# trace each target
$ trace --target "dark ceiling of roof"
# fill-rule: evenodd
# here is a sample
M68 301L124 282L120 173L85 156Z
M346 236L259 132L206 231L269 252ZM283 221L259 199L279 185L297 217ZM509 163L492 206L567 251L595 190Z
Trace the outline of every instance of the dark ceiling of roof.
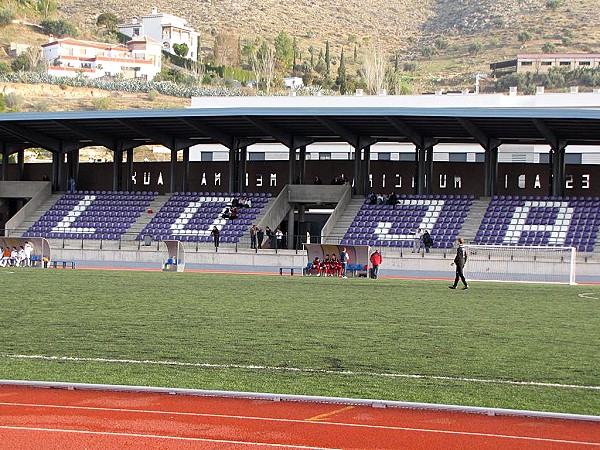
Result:
M549 144L553 146L578 145L600 145L600 109L516 108L361 108L352 107L336 108L262 108L194 108L171 110L135 110L40 113L14 113L0 115L0 142L3 146L3 152L11 153L24 148L41 147L56 152L66 152L93 145L104 146L112 150L133 148L145 144L157 144L179 149L202 143L220 143L229 147L239 147L260 142L280 142L288 146L297 147L315 142L345 142L361 147L378 142L409 142L421 147L438 143L479 143L486 147L506 143Z

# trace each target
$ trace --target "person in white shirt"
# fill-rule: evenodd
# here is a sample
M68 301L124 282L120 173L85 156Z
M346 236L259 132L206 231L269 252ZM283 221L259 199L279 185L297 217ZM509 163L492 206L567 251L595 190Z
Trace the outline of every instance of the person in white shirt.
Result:
M25 267L26 265L26 254L23 246L20 246L20 247L17 254L17 261L18 259L17 265Z
M418 228L414 235L413 242L413 248L412 253L419 252L420 250L421 242L423 234L421 228Z
M25 267L30 267L31 265L31 255L33 248L32 244L27 241L26 241L23 246L25 255L24 263Z
M16 267L20 266L19 265L19 256L17 248L13 246L11 252L11 256L10 265Z

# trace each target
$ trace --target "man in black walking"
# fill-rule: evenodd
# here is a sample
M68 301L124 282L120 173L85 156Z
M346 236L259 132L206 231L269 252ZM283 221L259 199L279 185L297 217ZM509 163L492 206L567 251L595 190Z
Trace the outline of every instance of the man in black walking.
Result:
M456 289L460 278L464 286L463 289L468 289L468 285L463 272L467 259L467 254L466 250L463 245L465 240L460 236L457 240L458 246L456 255L452 264L456 267L456 275L455 280L453 285L449 286L450 289Z

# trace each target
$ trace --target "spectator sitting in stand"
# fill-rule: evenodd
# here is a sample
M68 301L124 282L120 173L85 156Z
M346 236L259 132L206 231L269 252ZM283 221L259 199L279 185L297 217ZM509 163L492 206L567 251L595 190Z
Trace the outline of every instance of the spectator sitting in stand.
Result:
M237 207L233 207L230 212L229 217L232 221L237 218Z
M223 213L221 217L226 219L230 218L231 212L230 208L228 206Z

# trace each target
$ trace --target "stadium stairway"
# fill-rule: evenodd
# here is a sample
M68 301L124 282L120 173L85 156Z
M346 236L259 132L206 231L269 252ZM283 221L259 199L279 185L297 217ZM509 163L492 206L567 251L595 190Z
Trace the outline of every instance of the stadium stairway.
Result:
M151 202L146 211L152 211L151 213L147 212L141 214L137 221L132 224L127 233L123 235L121 239L124 245L130 242L135 242L138 236L159 210L163 207L170 197L170 195L159 195Z
M21 236L39 219L43 216L45 212L51 208L63 195L65 193L59 192L61 193L54 193L44 202L18 226L12 233L17 236Z
M327 242L329 238L333 241L338 241L342 239L351 225L358 212L365 201L365 197L353 197L348 204L345 210L332 229L331 233L325 237Z
M465 239L466 242L471 242L474 240L490 201L490 198L481 197L481 198L474 200L467 217L459 234Z

